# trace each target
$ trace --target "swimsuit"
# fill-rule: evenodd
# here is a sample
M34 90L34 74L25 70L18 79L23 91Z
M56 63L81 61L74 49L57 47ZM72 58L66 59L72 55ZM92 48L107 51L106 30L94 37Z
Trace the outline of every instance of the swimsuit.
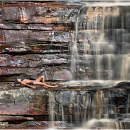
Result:
M32 84L34 84L34 81L36 80L33 80Z
M28 80L26 79L22 80L25 82ZM32 84L34 84L34 81L36 80L33 80Z
M26 79L22 80L25 82L28 80Z

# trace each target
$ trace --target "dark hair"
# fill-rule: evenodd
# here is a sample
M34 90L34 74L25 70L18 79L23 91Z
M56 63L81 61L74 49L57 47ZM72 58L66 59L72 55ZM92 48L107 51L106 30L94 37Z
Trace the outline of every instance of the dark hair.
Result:
M24 80L25 79L29 79L31 77L25 74L21 74L21 75L16 76L15 80L15 84L21 84L16 80L19 79Z

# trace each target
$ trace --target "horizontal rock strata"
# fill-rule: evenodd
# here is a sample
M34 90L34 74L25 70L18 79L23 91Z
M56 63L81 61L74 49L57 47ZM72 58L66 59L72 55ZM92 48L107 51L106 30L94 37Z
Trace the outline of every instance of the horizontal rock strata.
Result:
M59 84L59 88L63 86L63 81L67 81L73 78L69 68L70 60L68 45L72 40L74 28L74 23L76 18L77 12L79 7L74 5L68 5L63 2L1 2L0 9L0 71L0 116L1 114L0 121L5 122L22 121L31 120L35 120L37 119L30 116L45 116L49 114L48 107L48 95L46 92L49 90L40 86L39 86L34 90L28 87L16 83L16 79L21 78L26 78L35 79L44 74L47 84L54 85Z
M102 27L102 22L104 10L103 8L88 8L88 12L84 14L84 10L79 11L86 17L79 18L79 24L78 33L75 32L75 23L77 19L78 12L82 4L70 3L57 1L57 2L49 0L45 0L41 1L23 2L9 1L0 3L0 123L1 121L0 128L38 128L42 128L51 125L44 121L49 119L49 114L50 110L49 105L49 97L54 97L55 102L54 113L60 121L63 119L62 114L69 115L66 119L70 120L70 115L74 121L75 119L75 112L79 118L80 113L83 117L87 107L87 115L91 114L95 117L99 117L99 113L98 108L107 102L112 99L112 103L109 103L111 109L110 113L112 118L119 114L121 116L125 113L130 111L124 107L128 101L129 83L125 83L120 86L113 88L109 86L103 88L99 86L81 86L81 84L77 84L74 86L70 86L64 82L72 80L72 74L70 68L70 62L72 54L72 47L75 41L74 37L77 36L76 42L77 42L79 48L79 63L87 64L91 67L79 69L81 70L85 81L92 78L94 74L92 66L94 64L95 56L91 56L91 54L95 54L95 51L90 49L90 55L80 55L84 52L83 41L89 44L90 40L93 46L98 42L100 37L104 32L101 31ZM16 83L16 79L21 78L29 78L33 80L37 78L44 74L46 83L52 85L58 85L58 88L44 88L41 86L36 85L36 89L33 89L20 84ZM121 12L123 9L119 10L115 7L110 8L106 8L107 14L104 20L106 23L104 26L105 31L109 30L109 27L114 26L116 29L121 28L121 17L113 18L114 14L115 13L108 15L110 9ZM104 97L102 105L97 103L100 101L100 93ZM117 22L108 26L108 21L110 22L112 19ZM129 43L130 39L124 36L125 42ZM87 71L91 75L84 75L83 70ZM129 27L129 22L126 23L124 28ZM109 72L102 72L106 76ZM91 108L91 104L95 104L95 106ZM52 122L55 124L58 126L58 122ZM14 121L18 125L13 125ZM86 98L88 100L85 105ZM82 80L82 75L79 76ZM125 9L129 11L129 8ZM40 122L36 122L37 119ZM10 121L10 124L6 123ZM105 114L105 109L103 108Z

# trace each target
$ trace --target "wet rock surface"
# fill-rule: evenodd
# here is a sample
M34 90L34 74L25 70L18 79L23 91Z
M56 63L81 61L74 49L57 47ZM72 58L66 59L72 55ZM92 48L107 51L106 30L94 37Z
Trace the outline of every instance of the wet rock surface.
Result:
M49 96L48 91L53 91L53 89L47 89L37 85L36 84L37 88L35 90L16 83L16 78L26 78L35 79L44 74L47 84L54 85L59 84L59 87L63 87L63 81L67 81L73 78L69 68L70 60L68 45L72 39L73 33L74 28L73 28L77 12L78 6L72 5L66 5L65 2L2 2L0 6L0 30L1 28L0 35L0 116L0 123L1 121L0 128L42 128L51 126L48 121L44 123L45 120L49 120L49 105L48 101ZM54 122L55 125L64 125L64 122L59 123ZM40 122L36 122L37 119ZM35 122L30 122L33 120Z
M130 98L129 94L130 90L130 86L129 82L123 82L114 86L100 86L100 84L88 85L80 82L74 85L67 84L66 81L72 80L73 76L70 67L71 62L70 62L72 54L73 39L75 35L75 24L78 12L81 4L61 2L49 2L45 0L42 2L2 2L0 6L0 81L0 127L5 129L10 128L16 129L21 128L35 129L49 127L53 125L61 127L73 127L72 125L65 122L66 121L72 122L77 120L76 124L82 120L87 120L93 118L111 118L124 121L127 121L128 115L130 112L129 102ZM79 18L79 31L77 35L77 39L79 51L78 59L76 62L81 64L81 68L77 72L77 78L84 80L94 79L95 77L94 71L100 71L100 73L105 80L110 76L108 70L98 70L97 68L93 68L97 58L94 54L97 52L93 48L95 47L103 33L100 29L102 28L103 8L94 7L94 8L89 7L87 12L84 17L85 9L81 10L81 15ZM129 44L130 39L128 37L130 33L126 34L127 30L129 33L129 21L124 26L125 31L122 31L117 28L121 28L121 17L119 16L115 18L113 14L108 15L109 11L109 8L106 9L107 15L104 20L107 23L104 25L105 37L107 39L106 43L110 40L113 41L116 46L115 53L119 54L121 50L121 42L124 41L125 46L128 48L126 53L129 53ZM46 84L54 85L58 84L58 88L44 88L41 86L36 85L36 89L32 89L16 83L15 82L17 78L29 78L33 80L42 75L46 76L45 77ZM59 120L56 122L47 122L52 119L48 116L51 115L50 109L53 108L53 119ZM119 12L124 11L129 12L129 8L118 10L115 6L110 9ZM55 97L52 99L53 107L49 103L50 93ZM112 25L116 30L110 35L111 31L109 29ZM83 42L88 43L88 47L86 52ZM108 24L112 19L116 22L113 24ZM109 49L105 50L103 47L103 52L109 53ZM124 124L125 128L129 128L129 124ZM110 46L102 41L101 42L106 46ZM129 15L126 15L125 18L130 19ZM122 37L117 37L118 33L122 35ZM117 56L118 61L123 59ZM81 55L84 51L87 55Z
M51 106L49 105L50 99L48 98L51 98L54 104L53 103L54 120L62 121L62 123L55 122L55 125L61 125L60 128L64 126L67 127L73 127L72 125L68 126L70 124L64 124L65 121L69 122L73 121L75 125L75 123L80 121L89 118L91 119L91 115L92 116L96 118L99 118L99 114L101 118L106 118L106 117L114 119L121 121L123 116L123 122L125 126L125 127L122 128L129 128L129 124L125 123L128 116L126 113L129 113L130 109L129 108L129 83L125 84L126 83L119 84L115 87L109 88L105 88L101 89L101 86L99 89L93 86L89 87L88 86L66 87L65 88L64 83L55 83L60 85L59 86L58 88L48 88L46 89L41 86L36 86L37 88L35 90L30 88L25 87L24 85L9 83L5 82L4 86L4 82L0 84L0 112L2 117L0 118L3 123L8 122L7 124L3 124L2 128L7 128L7 126L10 128L44 128L48 127L52 125L52 121L50 125L48 121L47 124L40 124L43 122L50 120L49 118ZM14 124L10 123L14 121L15 120L14 119L18 122L18 124ZM50 93L55 96L52 98L50 97ZM47 84L51 84L54 85L53 81L52 83L47 82ZM100 112L99 107L101 107L101 114ZM8 116L4 116L6 115L10 115L10 117ZM98 102L102 101L101 104ZM84 113L89 113L85 115ZM29 121L27 120L32 120L34 121ZM31 123L30 125L27 123Z

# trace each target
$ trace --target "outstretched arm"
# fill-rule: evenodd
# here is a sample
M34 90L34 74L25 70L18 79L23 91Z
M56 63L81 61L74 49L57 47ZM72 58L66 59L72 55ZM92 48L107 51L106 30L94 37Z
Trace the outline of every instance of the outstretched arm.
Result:
M35 89L37 87L30 85L26 84L25 82L21 81L21 85L22 83L24 85Z

